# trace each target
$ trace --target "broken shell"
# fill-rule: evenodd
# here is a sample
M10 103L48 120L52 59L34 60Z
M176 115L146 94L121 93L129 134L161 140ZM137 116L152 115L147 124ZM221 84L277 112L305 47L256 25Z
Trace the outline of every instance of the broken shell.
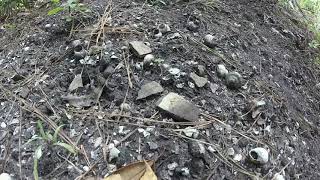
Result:
M155 29L154 32L154 37L157 38L161 38L162 37L162 33L159 29Z
M205 36L204 39L204 44L209 47L212 48L216 47L217 45L218 44L214 43L214 36L213 36L209 34Z
M249 151L249 156L251 161L255 163L261 164L265 164L267 163L269 158L269 154L267 150L265 148L257 147L259 148L255 148Z
M217 72L218 76L223 78L226 77L227 74L229 73L225 66L223 64L219 64L217 67Z
M227 74L225 78L226 78L226 84L228 88L233 89L237 89L241 87L242 85L242 76L237 72L231 72Z
M163 33L166 33L171 31L170 27L168 26L170 25L164 24L160 24L158 27L159 31Z
M79 45L80 47L82 43L81 40L74 40L73 42L72 40L71 46L74 48L78 47Z
M76 46L78 47L75 47L74 51L74 55L75 59L83 59L86 55L87 53L85 49L81 46Z

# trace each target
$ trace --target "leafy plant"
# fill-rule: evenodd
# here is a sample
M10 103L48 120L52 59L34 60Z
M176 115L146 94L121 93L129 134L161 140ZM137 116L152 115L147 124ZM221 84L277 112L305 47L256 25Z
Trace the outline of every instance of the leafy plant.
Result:
M51 0L51 2L54 8L49 11L48 14L49 15L53 15L57 14L61 12L67 12L66 20L69 21L73 21L76 14L80 13L85 15L87 13L91 11L83 4L78 2L80 1L78 0L69 0L65 3L63 3L61 4L60 0Z
M64 125L59 126L52 135L49 131L45 131L41 121L39 119L37 122L37 126L39 131L39 135L35 135L25 144L28 144L34 141L40 141L45 142L50 146L59 146L65 149L71 153L74 154L78 153L77 152L74 148L73 146L63 142L58 141L58 135L61 130L63 126ZM38 163L41 158L43 153L42 150L43 146L41 143L36 149L34 153L34 162L33 171L34 179L37 180L39 179L38 170Z

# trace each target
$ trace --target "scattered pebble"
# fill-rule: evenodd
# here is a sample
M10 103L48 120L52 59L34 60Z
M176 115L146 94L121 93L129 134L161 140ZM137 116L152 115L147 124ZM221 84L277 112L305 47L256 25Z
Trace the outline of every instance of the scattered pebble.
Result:
M86 172L87 172L91 169L87 166L83 166L83 170Z
M199 25L195 22L193 21L189 21L187 24L187 29L191 31L197 31L199 29Z
M184 176L189 176L190 175L190 171L189 168L185 167L184 167L182 168L181 169L181 174Z
M218 76L222 78L226 77L226 76L229 72L224 65L220 64L217 66L217 72Z
M178 167L178 163L177 162L173 162L173 163L167 165L168 170L172 171L176 169Z
M6 128L7 126L5 122L1 122L0 127L2 128Z
M201 77L194 73L192 73L191 72L190 77L194 82L196 85L196 86L200 88L205 86L206 85L208 81L207 78Z
M179 77L180 75L180 71L181 73L180 69L176 68L171 68L167 71L169 71L169 73L175 76Z
M126 112L129 112L131 110L131 106L127 103L123 103L120 105L120 109Z
M158 145L156 143L152 142L148 142L148 143L150 150L154 150L158 149Z
M233 160L239 162L242 160L242 155L241 154L238 154L234 155L234 156Z
M214 83L210 83L210 88L212 93L216 93L217 89L218 91L219 85L215 83Z
M116 148L117 147L112 147L109 151L109 161L113 161L112 160L119 157L120 152L121 151Z
M234 156L235 152L234 148L228 148L227 151L227 155L232 156Z
M190 137L197 138L199 134L199 130L192 127L188 127L182 130L182 132L188 137Z
M155 58L154 55L150 54L149 54L145 56L143 62L144 65L148 65L152 63L153 62Z
M212 48L216 47L217 45L214 41L215 37L209 34L205 36L204 39L204 44L209 47Z
M206 73L206 71L205 66L201 65L198 65L197 68L198 72L200 76L204 76Z
M95 148L99 147L102 143L103 138L102 137L98 137L95 141L94 146Z

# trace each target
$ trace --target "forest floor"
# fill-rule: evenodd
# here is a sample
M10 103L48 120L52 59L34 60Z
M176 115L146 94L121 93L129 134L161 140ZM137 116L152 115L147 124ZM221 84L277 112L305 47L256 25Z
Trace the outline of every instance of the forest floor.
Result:
M77 14L73 25L64 20L65 13L48 16L48 7L44 6L29 13L21 13L1 23L0 38L0 173L5 172L17 179L33 179L34 151L42 144L42 156L39 160L38 168L41 179L81 179L89 176L103 177L120 167L143 159L154 161L154 170L159 179L280 179L279 173L286 179L320 179L320 139L319 135L320 95L320 71L314 60L318 54L308 45L313 37L299 22L298 18L270 0L258 1L244 0L204 1L165 1L152 4L139 0L83 1L92 10L88 16ZM71 154L64 148L49 140L29 140L42 136L36 122L41 120L45 131L53 134L58 125L64 125L57 141L67 143L79 152L75 155ZM264 148L269 154L267 162L255 163L249 158L250 150L259 147ZM226 77L216 71L224 65L229 71ZM212 34L210 43L204 41L207 34ZM233 77L240 85L231 86Z

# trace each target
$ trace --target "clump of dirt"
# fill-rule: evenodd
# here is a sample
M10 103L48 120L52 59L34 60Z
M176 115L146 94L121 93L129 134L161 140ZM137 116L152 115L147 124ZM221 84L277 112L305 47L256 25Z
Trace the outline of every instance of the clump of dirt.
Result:
M155 171L159 179L245 179L254 178L271 179L279 174L286 179L319 179L319 119L320 107L319 68L312 63L317 53L307 45L313 37L292 14L271 0L253 2L248 0L234 1L230 0L220 1L121 1L106 1L85 2L93 12L90 18L78 17L73 25L63 20L63 14L47 16L45 6L29 14L8 19L0 30L0 62L1 66L0 131L0 170L18 179L32 179L34 151L42 143L45 148L39 164L39 174L45 179L72 179L90 176L102 177L127 164L144 159L155 160ZM66 149L39 141L26 143L40 133L36 123L39 119L45 122L45 130L53 134L58 125L64 125L58 140L74 147L79 153L75 156L69 153ZM259 147L265 149L268 155L267 162L254 162L249 157L250 150Z

